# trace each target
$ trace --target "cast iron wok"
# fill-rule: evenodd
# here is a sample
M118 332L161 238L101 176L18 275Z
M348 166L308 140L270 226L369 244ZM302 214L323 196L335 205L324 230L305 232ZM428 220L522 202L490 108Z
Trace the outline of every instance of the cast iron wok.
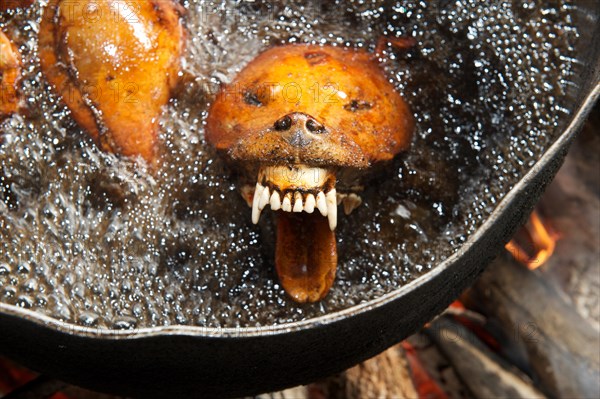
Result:
M505 197L490 216L459 250L431 271L412 282L372 301L320 317L279 326L239 329L221 329L184 326L157 327L125 331L83 327L61 322L33 311L0 303L0 352L35 370L71 383L97 390L135 396L171 397L248 395L308 382L342 370L376 354L414 332L443 309L469 286L502 247L527 215L560 166L571 142L600 93L600 26L598 22L600 2L582 1L578 4L576 20L582 35L576 57L581 62L578 79L568 96L574 110L564 130L537 163Z

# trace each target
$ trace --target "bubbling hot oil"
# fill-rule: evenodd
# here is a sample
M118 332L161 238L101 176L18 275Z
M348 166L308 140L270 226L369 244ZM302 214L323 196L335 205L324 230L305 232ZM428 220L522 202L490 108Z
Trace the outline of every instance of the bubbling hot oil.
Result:
M19 45L25 65L21 87L30 113L11 117L2 126L0 153L0 301L73 323L119 329L181 324L211 327L240 327L279 324L318 316L364 302L396 289L435 267L460 247L552 142L570 112L564 93L573 79L572 51L578 35L572 24L570 3L559 1L452 2L382 1L206 2L187 0L185 20L189 32L183 70L184 84L163 113L161 141L164 165L154 176L134 162L100 152L71 119L68 112L41 76L37 54L37 33L44 0L25 12L0 14L0 25ZM372 51L379 36L413 36L419 44L407 52L388 48L381 67L411 105L418 127L411 150L394 161L378 180L365 189L363 205L348 217L340 217L337 230L339 261L337 278L328 296L321 303L299 306L288 299L278 283L272 265L274 234L268 211L258 227L251 224L249 212L224 166L202 139L207 107L220 84L230 82L236 73L265 47L287 43L307 43L357 47Z

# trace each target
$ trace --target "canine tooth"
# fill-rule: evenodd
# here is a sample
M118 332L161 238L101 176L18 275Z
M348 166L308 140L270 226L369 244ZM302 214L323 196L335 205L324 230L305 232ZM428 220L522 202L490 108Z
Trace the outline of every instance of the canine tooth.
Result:
M347 216L348 215L355 209L359 206L361 205L362 201L361 197L353 193L352 193L346 197L343 202L344 212Z
M315 198L313 194L308 194L305 201L304 206L304 211L308 213L313 213L316 203L316 202Z
M325 194L322 192L317 193L316 202L317 207L323 216L327 216L328 214L328 209L325 197Z
M255 189L252 207L252 223L257 224L259 220L261 212L259 209L258 205L259 205L260 198L265 187L263 186L259 183L257 183Z
M291 199L291 193L289 193L285 195L283 200L281 209L286 212L292 212Z
M267 187L265 187L260 197L258 207L258 208L261 212L268 203L269 203L270 193L269 188Z
M336 229L337 223L337 199L336 192L335 188L329 191L326 196L327 207L328 211L328 216L329 226L332 231Z
M273 211L275 211L281 209L281 201L280 196L278 191L274 190L272 195L270 199L270 206Z
M337 193L337 205L340 205L342 202L347 196L347 194L339 193Z
M294 200L295 200L293 208L293 212L302 212L303 208L302 199L302 195L300 192L296 192L294 196Z

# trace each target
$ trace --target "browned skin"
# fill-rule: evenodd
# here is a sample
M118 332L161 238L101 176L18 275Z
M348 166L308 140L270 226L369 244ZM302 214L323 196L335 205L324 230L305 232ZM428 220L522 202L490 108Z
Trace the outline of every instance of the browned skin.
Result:
M18 98L16 88L16 84L20 74L21 63L21 59L17 50L4 33L0 31L0 121L18 110Z
M372 167L390 160L409 145L414 127L413 117L407 105L387 79L373 54L360 50L327 46L299 45L287 45L269 49L258 56L240 72L233 82L221 91L210 109L206 129L206 140L212 145L246 176L246 182L255 181L258 168L265 165L288 166L303 164L335 171L341 185L352 186ZM278 233L276 251L276 267L281 283L288 294L298 302L313 302L325 297L334 279L337 259L334 233L330 230L326 220L316 210L314 214L303 213L294 215L278 211ZM412 46L412 40L398 40L391 43L399 48Z
M74 119L97 141L103 150L130 156L140 156L153 165L157 159L157 135L162 107L168 102L171 90L176 83L182 49L183 28L175 5L171 1L156 0L130 2L105 0L73 1L51 0L42 19L39 36L41 66L47 80L56 88L71 111Z
M322 165L368 167L374 162L392 159L397 153L408 147L413 129L413 118L407 105L388 81L372 54L354 49L305 45L288 45L270 49L262 53L243 69L232 83L219 94L210 111L207 123L206 140L222 151L229 151L232 159L276 163L296 162L316 166ZM307 141L301 146L289 145L294 132L293 128L283 133L274 128L275 121L288 115L297 118L307 117L323 127L322 131L306 134Z
M30 6L33 2L35 0L1 0L0 3L0 11L4 11L9 9L22 8Z

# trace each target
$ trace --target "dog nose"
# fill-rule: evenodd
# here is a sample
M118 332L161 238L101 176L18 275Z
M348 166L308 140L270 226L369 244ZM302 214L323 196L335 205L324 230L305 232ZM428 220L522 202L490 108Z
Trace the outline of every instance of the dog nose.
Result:
M286 115L275 122L274 126L275 130L280 131L287 131L292 127L293 121L292 117L290 115Z
M314 136L325 133L326 131L323 125L310 116L302 113L290 113L290 114L283 116L274 123L274 129L284 134L289 144L296 147L304 147L308 145L317 137Z

